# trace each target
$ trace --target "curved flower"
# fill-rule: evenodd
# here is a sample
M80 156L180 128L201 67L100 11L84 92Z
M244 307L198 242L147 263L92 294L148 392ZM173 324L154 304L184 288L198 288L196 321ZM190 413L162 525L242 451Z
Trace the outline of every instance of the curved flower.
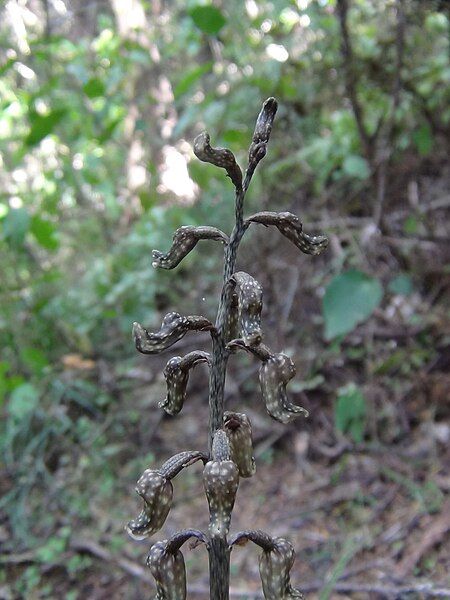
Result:
M239 326L240 334L245 343L251 346L258 345L261 341L262 337L261 324L262 298L262 287L254 278L247 273L243 272L237 272L231 277L231 281L235 286L235 293L237 297Z
M303 232L303 227L301 222L297 216L289 212L283 212L279 213L275 212L265 211L253 215L246 219L245 223L255 222L260 223L266 226L276 226L281 233L299 248L302 252L312 255L318 255L328 247L328 240L326 236L321 235L315 236L311 236Z
M186 600L186 575L184 559L183 555L180 549L183 543L192 537L196 537L198 541L205 543L207 540L202 532L195 530L184 530L177 533L168 540L161 541L154 544L151 548L146 562L156 580L157 594L154 600Z
M231 179L236 188L241 188L242 184L242 172L233 154L229 149L221 148L212 148L210 144L210 136L207 132L203 132L195 138L193 150L198 159L204 162L207 162L216 166L226 169L228 175Z
M178 341L189 331L213 331L214 327L210 321L204 317L200 316L182 316L176 312L170 312L163 319L161 329L157 332L151 333L140 324L136 322L133 325L133 335L136 347L139 352L146 354L155 354L163 351Z
M272 96L265 101L257 119L251 145L249 149L249 163L247 173L250 178L260 161L265 155L273 123L278 107L277 101Z
M231 458L238 468L240 477L250 477L255 474L256 470L255 460L253 456L252 430L250 421L246 414L233 412L224 412L224 429L227 435L229 441Z
M228 241L228 236L217 228L206 226L183 226L175 231L171 248L167 253L163 253L158 250L152 250L153 259L152 266L156 268L172 269L176 267L187 254L197 245L198 241L209 239L219 241L227 245Z
M179 473L181 469L199 460L206 462L206 456L200 451L187 451L176 454L168 460L158 469L146 469L137 483L136 492L144 501L144 507L137 519L131 520L127 526L127 532L135 539L140 540L152 535L162 527L170 510L173 496L173 488L171 479Z
M294 364L290 358L283 353L273 355L261 364L259 375L260 383L262 394L268 413L275 419L283 423L287 423L297 416L301 414L308 417L308 412L303 408L292 403L288 398L286 391L286 385L294 376L296 372Z
M217 430L214 437L211 454L211 459L205 466L203 473L203 481L210 511L209 533L212 538L219 537L223 537L228 533L231 519L231 515L239 482L239 473L237 467L230 457L230 451L228 439L226 433L222 430Z
M176 415L181 411L186 397L186 390L189 378L189 371L201 362L209 362L210 356L208 353L200 351L193 351L183 357L177 356L170 359L167 364L164 370L164 376L166 380L167 388L167 394L165 399L157 405L162 408L170 415Z
M290 572L295 559L295 552L291 543L282 538L275 538L273 541L275 546L271 549L264 549L259 560L259 567L265 600L282 600L303 599L304 597L302 593L291 586L290 579Z

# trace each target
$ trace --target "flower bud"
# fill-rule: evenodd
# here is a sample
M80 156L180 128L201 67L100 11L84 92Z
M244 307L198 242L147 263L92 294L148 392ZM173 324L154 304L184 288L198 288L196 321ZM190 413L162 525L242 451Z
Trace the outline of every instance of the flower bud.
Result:
M261 323L262 299L262 287L254 278L247 273L243 272L237 272L232 276L231 280L235 285L235 292L237 296L239 325L240 335L245 344L252 346L258 345L262 340Z
M229 443L226 435L223 430L217 430L214 437L211 455L211 459L206 465L203 472L203 480L210 511L210 515L209 532L211 537L225 537L229 530L231 515L239 482L239 474L238 469L234 462L230 459L230 452Z
M210 144L210 137L207 132L203 132L195 138L193 150L198 159L204 162L207 162L216 166L226 169L228 175L231 179L236 188L241 188L242 182L242 173L233 154L229 149L221 148L212 148Z
M275 117L278 105L275 99L271 97L265 101L257 119L251 145L249 149L249 161L248 172L253 173L253 172L260 161L266 155L266 147L269 140L273 122Z
M295 553L293 547L287 540L280 538L274 538L274 549L264 549L260 557L259 563L259 567L265 600L282 600L303 599L304 597L302 593L291 586L290 579L290 572L295 559Z
M195 351L183 357L177 356L169 360L164 370L164 374L167 386L167 394L165 399L159 403L159 407L163 408L169 415L176 415L181 411L186 397L186 390L189 378L189 371L201 362L209 362L210 356L207 352Z
M182 316L176 312L171 312L164 317L161 328L158 332L151 333L140 324L135 322L133 325L133 335L136 347L139 352L146 354L155 354L163 351L178 341L189 331L197 331L214 330L212 323L204 317L200 316Z
M171 248L167 253L163 253L158 250L152 250L153 259L152 266L156 268L172 269L177 266L186 255L197 245L198 241L209 239L219 241L227 245L228 241L228 236L217 228L206 226L183 226L176 230L173 236L173 240Z
M312 255L318 255L328 247L328 239L324 235L310 236L302 231L303 227L301 222L297 216L289 212L283 212L279 213L275 212L266 211L254 214L246 220L246 223L255 222L260 223L266 226L276 226L281 233L299 248L302 252Z
M300 414L308 417L308 412L303 408L292 403L288 398L286 392L286 385L294 376L296 372L295 367L291 359L284 354L276 354L271 356L268 360L263 361L260 368L259 377L262 394L268 413L275 419L283 423L287 423Z
M253 456L252 431L250 420L244 413L224 412L224 429L227 435L229 441L231 458L238 468L240 477L250 477L255 474L256 470L255 460Z

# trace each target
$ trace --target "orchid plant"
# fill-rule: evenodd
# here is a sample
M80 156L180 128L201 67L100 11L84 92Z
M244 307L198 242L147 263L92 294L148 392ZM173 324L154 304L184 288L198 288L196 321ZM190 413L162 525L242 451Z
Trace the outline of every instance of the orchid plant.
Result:
M243 413L224 411L224 388L227 364L231 354L244 349L260 361L259 379L262 397L269 416L282 423L288 423L297 416L308 416L307 411L289 400L285 387L295 375L294 363L286 354L274 352L265 345L261 328L262 286L249 274L235 269L238 248L244 234L252 223L275 227L302 252L317 256L328 246L327 238L321 235L311 236L305 233L298 217L288 212L259 212L244 219L244 199L256 167L265 155L277 107L276 99L270 98L265 101L257 119L248 157L248 165L244 176L230 149L211 147L209 133L203 132L194 140L194 153L200 160L225 169L235 188L235 224L230 236L214 227L181 226L174 234L169 252L152 251L154 268L174 269L201 239L217 241L224 245L224 265L223 284L215 325L203 316L184 316L174 311L165 316L158 332L150 332L138 323L134 323L133 334L137 351L146 354L157 354L172 346L190 331L209 331L211 338L212 352L195 351L169 359L164 371L167 387L166 398L158 405L170 415L178 414L183 408L190 371L198 364L205 363L209 369L209 451L183 451L168 460L158 469L146 469L138 481L136 491L143 501L143 509L139 516L127 524L128 533L135 539L149 538L162 527L170 510L173 493L172 479L183 469L198 461L204 463L203 482L210 513L208 532L192 529L182 530L166 540L157 542L150 548L147 563L156 581L156 600L184 600L187 595L185 566L181 546L193 537L195 544L204 543L209 554L210 600L227 600L229 596L229 570L231 549L251 541L261 548L259 566L264 596L267 600L285 600L304 597L290 584L290 572L296 555L290 542L282 538L273 537L259 530L246 530L229 536L230 522L240 477L252 477L256 470L252 444L252 428L249 418Z

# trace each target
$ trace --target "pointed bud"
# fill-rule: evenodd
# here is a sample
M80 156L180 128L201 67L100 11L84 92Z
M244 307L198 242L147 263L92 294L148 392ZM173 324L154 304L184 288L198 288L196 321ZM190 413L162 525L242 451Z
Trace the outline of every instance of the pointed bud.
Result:
M312 255L318 255L326 249L328 245L328 239L324 235L312 236L307 234L302 231L303 227L301 222L296 215L289 212L284 212L278 213L276 212L264 211L251 216L245 221L246 223L255 222L260 223L266 226L276 226L280 232L304 253Z
M197 244L201 240L211 240L220 241L226 245L228 242L228 236L224 233L215 227L203 226L196 227L192 226L183 226L176 230L173 236L173 241L170 250L165 254L157 250L152 250L153 260L152 266L156 268L172 269L178 265L181 261Z
M267 144L268 143L278 105L275 99L271 97L265 101L257 119L251 145L249 149L249 160L248 173L252 174L259 162L265 156Z
M189 378L189 371L201 362L210 362L210 356L207 352L195 351L183 357L177 356L169 360L164 370L164 376L166 380L167 388L167 394L165 399L159 403L159 407L163 408L169 415L176 415L181 411L186 397L186 390Z
M136 347L139 352L146 354L155 354L163 351L178 341L189 331L197 331L214 330L212 323L204 317L200 316L182 316L176 312L171 312L164 317L161 328L158 332L151 333L138 323L133 323L133 335Z
M231 458L238 468L240 477L250 477L255 474L256 470L255 460L253 456L252 430L249 418L244 413L224 412L224 429L228 438L230 446Z
M290 579L290 572L295 559L295 553L293 547L287 540L280 538L273 539L274 545L273 549L264 549L260 557L259 566L264 596L266 600L284 600L303 599L304 597L302 593L291 586Z
M235 464L230 458L230 452L229 443L226 434L222 429L215 432L211 455L211 459L206 465L204 469L203 476L204 487L208 501L210 512L209 532L211 537L225 537L229 530L231 515L239 482L239 474L238 469Z
M247 273L243 272L237 272L232 276L231 280L235 285L235 292L237 296L239 325L240 334L245 344L252 346L258 345L262 340L261 323L262 299L262 287L256 280Z
M198 159L204 162L207 162L216 166L226 169L228 175L231 179L236 188L240 189L242 184L242 173L233 154L229 149L221 148L212 148L210 144L210 137L207 132L203 132L194 139L194 152Z
M292 403L287 397L286 388L287 383L293 378L296 372L295 367L291 359L284 354L275 354L267 360L262 362L259 374L260 383L262 394L268 413L275 419L283 423L287 423L297 416L301 414L306 417L308 413L305 409Z

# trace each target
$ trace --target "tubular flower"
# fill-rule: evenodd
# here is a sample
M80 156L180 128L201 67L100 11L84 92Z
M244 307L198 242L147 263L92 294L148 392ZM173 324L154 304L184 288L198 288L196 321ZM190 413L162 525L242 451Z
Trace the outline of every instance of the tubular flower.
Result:
M239 325L240 335L246 345L253 346L258 345L262 340L261 323L262 299L262 287L254 278L247 273L243 272L236 272L231 279L235 286L235 293L237 296Z
M198 241L209 239L223 242L224 244L228 244L228 236L224 233L215 227L203 226L196 227L192 226L183 226L175 231L171 248L167 253L163 253L158 250L152 250L153 259L152 266L156 268L172 269L177 266L186 255L197 245Z
M265 101L257 119L251 145L249 149L249 162L248 171L251 175L258 164L264 157L266 153L267 146L272 128L272 125L277 111L278 105L274 97L270 97Z
M236 494L239 482L239 473L237 467L230 457L230 451L229 444L226 433L222 430L217 430L214 437L211 454L212 458L205 466L203 473L203 478L204 486L210 510L210 515L209 532L211 537L224 537L229 531L230 522Z
M253 222L260 223L266 226L276 226L281 233L299 248L302 252L312 255L318 255L328 247L328 239L324 235L310 236L302 231L303 227L301 222L297 216L289 212L281 212L281 213L265 211L251 216L244 222L248 223Z
M147 558L147 564L156 580L157 594L154 600L185 600L186 596L186 574L183 554L181 553L180 549L184 542L193 537L197 538L197 543L201 542L206 543L207 541L203 533L196 530L183 530L175 534L168 540L158 542L152 546Z
M203 132L195 138L193 149L195 154L199 160L210 163L216 166L226 169L228 175L232 181L236 188L240 189L242 185L242 172L233 154L229 149L221 148L212 148L210 144L210 136L207 132Z
M282 538L275 538L273 541L275 546L271 549L264 549L259 560L259 567L265 600L282 600L303 599L304 597L302 593L291 586L290 579L290 572L295 559L295 553L291 543Z
M297 416L301 414L308 417L308 412L303 408L294 404L288 399L286 391L286 385L294 376L296 372L295 367L291 359L283 353L273 355L268 359L262 362L259 373L260 384L263 398L268 412L273 418L283 423L287 423Z
M132 538L139 540L151 536L162 527L170 510L173 496L173 488L171 479L179 473L181 469L201 459L205 462L206 458L203 453L196 451L186 451L173 456L158 469L146 469L137 483L136 492L144 501L144 507L137 519L131 520L127 526L127 531Z
M210 356L208 353L200 351L193 351L183 357L177 356L170 359L167 364L164 370L164 376L166 380L167 388L167 394L165 399L159 403L159 407L163 408L169 415L176 415L181 411L186 397L186 390L189 378L189 371L201 362L209 362Z
M225 343L226 343L238 337L239 333L239 319L238 302L236 294L231 294L230 307L225 320L223 328L224 336Z
M197 331L214 330L212 323L204 317L200 316L182 316L176 312L170 312L163 319L161 329L157 332L151 333L140 324L136 322L133 325L133 335L136 347L139 352L146 354L155 354L163 351L178 341L189 331Z
M244 413L224 412L224 429L227 435L229 441L231 458L238 468L239 475L245 478L253 476L256 471L255 460L253 456L252 431L250 420Z

